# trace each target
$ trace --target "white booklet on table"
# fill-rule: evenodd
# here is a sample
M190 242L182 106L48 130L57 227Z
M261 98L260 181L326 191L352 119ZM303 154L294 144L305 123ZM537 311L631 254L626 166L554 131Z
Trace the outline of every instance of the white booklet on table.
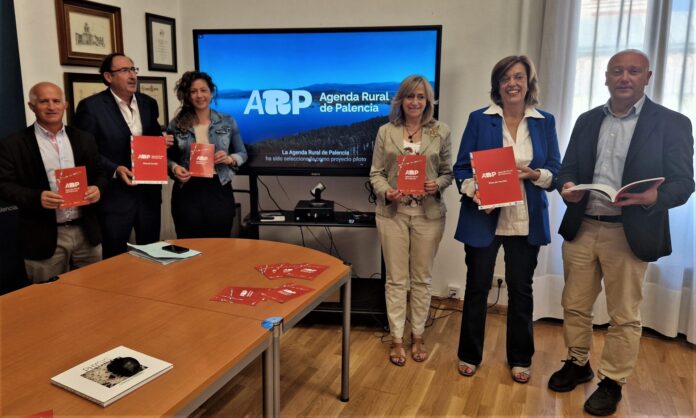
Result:
M165 265L201 254L200 252L163 241L153 243L144 245L127 244L130 249L128 253L152 261Z
M105 407L172 368L172 364L128 348L120 346L98 355L50 379L52 383L67 390ZM115 358L120 358L130 357L136 359L140 366L140 370L130 377L116 375L108 370L108 366Z

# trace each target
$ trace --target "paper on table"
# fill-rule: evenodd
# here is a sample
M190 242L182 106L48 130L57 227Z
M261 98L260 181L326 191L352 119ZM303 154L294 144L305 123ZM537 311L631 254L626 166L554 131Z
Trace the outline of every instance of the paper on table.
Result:
M186 259L200 254L200 252L195 250L190 249L186 252L182 253L176 253L164 250L162 248L171 244L169 242L162 241L144 245L137 245L128 243L128 246L133 249L154 258L171 259Z

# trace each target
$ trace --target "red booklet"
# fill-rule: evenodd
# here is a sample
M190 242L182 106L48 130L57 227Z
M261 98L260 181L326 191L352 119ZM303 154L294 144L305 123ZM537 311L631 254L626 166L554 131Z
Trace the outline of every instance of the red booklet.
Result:
M57 193L61 195L65 202L59 208L66 208L86 205L90 203L84 197L88 187L87 180L86 170L84 166L74 167L75 168L57 169L54 172L57 185Z
M53 418L54 416L53 410L51 409L52 410L48 410L40 412L24 417L25 418Z
M265 300L264 294L262 293L268 289L263 288L249 287L237 287L234 286L230 287L226 287L209 300L222 302L246 304L253 306L259 302Z
M426 155L399 155L397 158L398 169L397 176L397 189L404 194L417 195L421 195L425 194L424 185L426 178Z
M288 263L276 263L274 264L267 264L255 266L255 269L261 273L269 279L277 279L284 278L288 277L286 273L292 270L292 265Z
M289 283L277 288L266 289L262 292L264 296L279 303L284 303L284 302L302 295L312 291L315 289L304 286Z
M193 143L191 146L191 151L189 169L190 175L194 177L201 177L212 178L214 174L214 156L215 148L214 144L207 144Z
M132 184L165 184L168 182L167 169L166 145L164 136L131 136L131 154L133 178Z
M503 147L494 149L471 152L471 163L477 190L477 195L480 201L479 209L484 209L515 205L523 202L522 192L519 179L512 147Z
M313 280L330 266L315 264L306 263L304 264L298 264L292 265L292 269L286 273L288 277L298 278L302 279Z

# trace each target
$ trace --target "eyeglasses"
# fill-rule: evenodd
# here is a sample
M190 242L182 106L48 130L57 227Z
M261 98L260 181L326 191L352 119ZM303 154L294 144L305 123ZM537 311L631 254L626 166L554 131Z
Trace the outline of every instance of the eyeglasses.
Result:
M129 67L125 67L114 70L110 70L109 72L112 73L120 73L125 75L131 72L132 72L137 75L139 71L139 67L133 67L127 68Z
M505 76L501 78L500 77L499 83L502 85L506 84L513 80L517 82L522 82L526 80L527 78L526 74L525 74L517 73L519 74L515 74L511 77Z

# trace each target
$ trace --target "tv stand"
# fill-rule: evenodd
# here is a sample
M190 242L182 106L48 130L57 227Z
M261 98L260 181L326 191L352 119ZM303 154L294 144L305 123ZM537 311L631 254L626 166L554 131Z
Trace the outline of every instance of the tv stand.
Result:
M244 219L251 238L259 239L259 227L306 227L353 228L376 228L375 216L374 212L353 212L343 211L333 212L333 217L329 219L323 218L309 219L297 218L295 211L273 211L280 220L276 221L262 220L258 208L258 175L249 174L250 204L250 215ZM376 322L381 326L387 326L384 286L386 281L386 270L382 254L380 254L380 279L353 277L352 285L351 311L356 320ZM313 311L319 315L339 319L342 312L342 302L324 302Z

